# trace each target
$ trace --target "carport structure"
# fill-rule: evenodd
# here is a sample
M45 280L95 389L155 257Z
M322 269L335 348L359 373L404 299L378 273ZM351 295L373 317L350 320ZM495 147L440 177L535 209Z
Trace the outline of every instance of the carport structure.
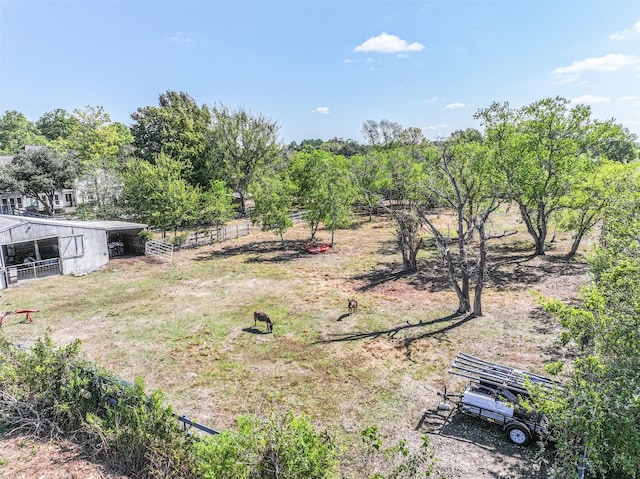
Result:
M87 273L106 265L111 257L126 254L144 254L144 243L139 236L140 231L146 229L148 225L121 221L77 221L48 218L35 218L24 216L0 215L0 284L3 288L22 280L62 274Z

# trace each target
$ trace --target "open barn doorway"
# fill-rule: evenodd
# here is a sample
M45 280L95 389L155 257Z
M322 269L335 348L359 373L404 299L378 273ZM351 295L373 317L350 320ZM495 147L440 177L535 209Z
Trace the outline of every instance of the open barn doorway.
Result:
M41 238L37 240L6 244L2 246L2 252L7 284L15 283L21 280L40 278L41 277L61 274L61 267L58 236L57 237Z

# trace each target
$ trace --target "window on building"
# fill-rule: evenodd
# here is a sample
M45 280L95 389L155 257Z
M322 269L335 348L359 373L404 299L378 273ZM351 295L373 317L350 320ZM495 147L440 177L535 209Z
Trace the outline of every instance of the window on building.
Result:
M10 205L13 208L15 208L15 199L13 198L11 198L9 199Z
M54 196L54 202L56 206L60 205L59 196L60 195L56 194Z
M71 193L65 193L65 202L67 203L71 203L73 198Z
M17 200L17 204L18 208L22 208L23 206L22 202L22 198L20 197L18 197Z

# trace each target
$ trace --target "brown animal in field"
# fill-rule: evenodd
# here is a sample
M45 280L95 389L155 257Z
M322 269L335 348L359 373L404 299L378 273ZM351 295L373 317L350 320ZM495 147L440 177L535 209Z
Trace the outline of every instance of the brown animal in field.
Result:
M349 315L353 314L357 312L358 304L358 302L354 299L349 299L348 302L348 313Z
M267 314L263 312L259 311L254 311L254 327L256 327L258 321L265 322L267 325L268 332L272 332L273 330L273 322L272 322Z

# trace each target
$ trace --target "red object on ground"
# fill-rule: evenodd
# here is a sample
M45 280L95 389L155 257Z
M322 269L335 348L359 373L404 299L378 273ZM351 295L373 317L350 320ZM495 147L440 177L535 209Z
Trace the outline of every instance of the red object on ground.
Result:
M304 249L309 252L312 253L323 253L327 252L330 248L330 244L324 243L306 242L304 245Z
M38 312L41 310L26 309L23 309L19 310L5 311L0 317L0 328L2 325L3 321L6 316L16 314L26 314L26 317L29 321L31 323L33 322L33 318L31 314L31 313Z

